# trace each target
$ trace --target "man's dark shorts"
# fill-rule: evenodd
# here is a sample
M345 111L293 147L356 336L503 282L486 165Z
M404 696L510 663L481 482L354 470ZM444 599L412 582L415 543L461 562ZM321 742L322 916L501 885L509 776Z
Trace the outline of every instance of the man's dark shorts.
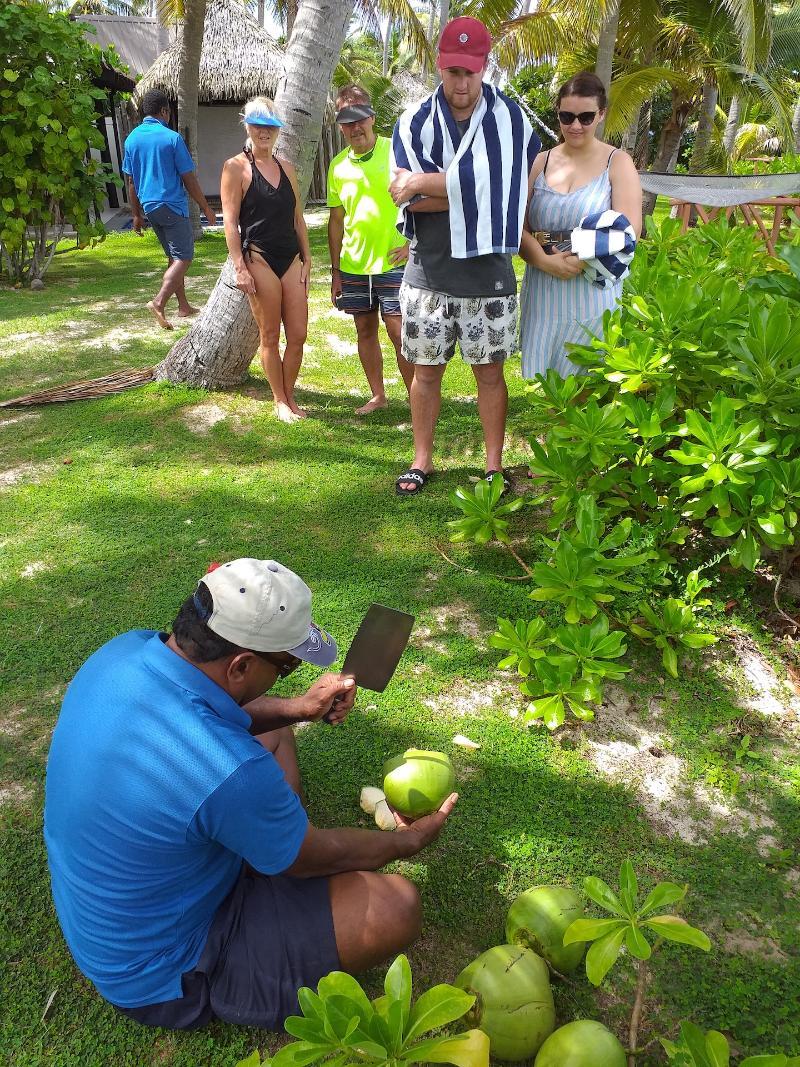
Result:
M183 998L138 1008L119 1008L124 1014L144 1024L172 1029L197 1029L215 1017L229 1023L280 1030L286 1016L298 1013L297 990L302 986L316 987L321 977L340 967L336 944L327 878L298 879L285 876L266 877L245 867L236 884L215 915L205 947L195 969L182 975Z
M194 238L190 219L177 213L171 207L163 204L145 213L146 217L157 236L166 254L169 259L189 261L193 260L194 246Z
M391 271L375 275L358 275L341 272L341 297L337 303L338 309L353 315L374 311L379 307L383 318L400 314L399 293L406 265L402 264Z

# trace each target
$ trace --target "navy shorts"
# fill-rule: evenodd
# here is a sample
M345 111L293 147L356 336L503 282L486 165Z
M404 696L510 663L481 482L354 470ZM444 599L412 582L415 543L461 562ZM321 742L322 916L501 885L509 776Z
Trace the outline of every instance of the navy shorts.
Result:
M391 271L375 275L358 275L341 272L341 296L337 303L338 309L353 315L373 311L379 308L383 317L400 314L399 293L406 265L402 264Z
M191 261L194 253L194 238L190 219L177 213L171 207L163 204L145 213L147 218L169 259Z
M177 1030L197 1029L215 1018L235 1024L280 1030L287 1015L299 1013L297 990L302 986L316 987L321 977L340 967L335 938L327 877L302 879L285 876L264 876L245 866L233 889L215 914L205 947L194 969L182 975L182 998L137 1008L118 1008L123 1014L143 1024Z

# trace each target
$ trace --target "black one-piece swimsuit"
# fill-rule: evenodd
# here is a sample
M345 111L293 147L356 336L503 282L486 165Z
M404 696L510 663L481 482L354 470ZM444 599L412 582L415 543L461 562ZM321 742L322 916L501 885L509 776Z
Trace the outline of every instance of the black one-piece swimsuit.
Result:
M285 274L301 250L295 229L296 199L293 188L280 163L276 158L280 174L278 185L273 187L263 176L255 163L252 153L247 153L251 166L251 182L242 200L239 217L239 223L243 254L258 252L279 279Z

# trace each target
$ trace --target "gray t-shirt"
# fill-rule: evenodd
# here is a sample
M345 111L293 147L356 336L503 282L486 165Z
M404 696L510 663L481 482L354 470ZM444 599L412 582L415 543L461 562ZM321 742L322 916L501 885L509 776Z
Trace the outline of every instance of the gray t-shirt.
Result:
M492 253L465 259L452 258L449 211L428 213L420 212L414 214L415 236L404 272L404 283L414 287L443 293L453 297L472 296L500 296L516 294L517 286L511 254ZM462 134L467 130L469 122L457 123Z

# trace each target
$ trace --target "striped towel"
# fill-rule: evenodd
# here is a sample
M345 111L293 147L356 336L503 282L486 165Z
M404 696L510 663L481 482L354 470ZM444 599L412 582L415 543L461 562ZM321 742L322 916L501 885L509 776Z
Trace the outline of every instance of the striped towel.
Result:
M445 172L449 205L452 256L459 260L491 253L514 253L518 252L528 195L528 174L541 145L519 105L484 81L482 96L471 116L467 131L461 135L440 85L429 98L405 111L396 124L392 142L392 167L427 173ZM398 229L410 240L414 235L414 215L404 203L398 213Z
M602 289L613 287L629 274L629 265L633 258L637 241L635 232L630 222L624 214L609 209L585 216L571 234L572 251L584 264L584 275L596 286Z

